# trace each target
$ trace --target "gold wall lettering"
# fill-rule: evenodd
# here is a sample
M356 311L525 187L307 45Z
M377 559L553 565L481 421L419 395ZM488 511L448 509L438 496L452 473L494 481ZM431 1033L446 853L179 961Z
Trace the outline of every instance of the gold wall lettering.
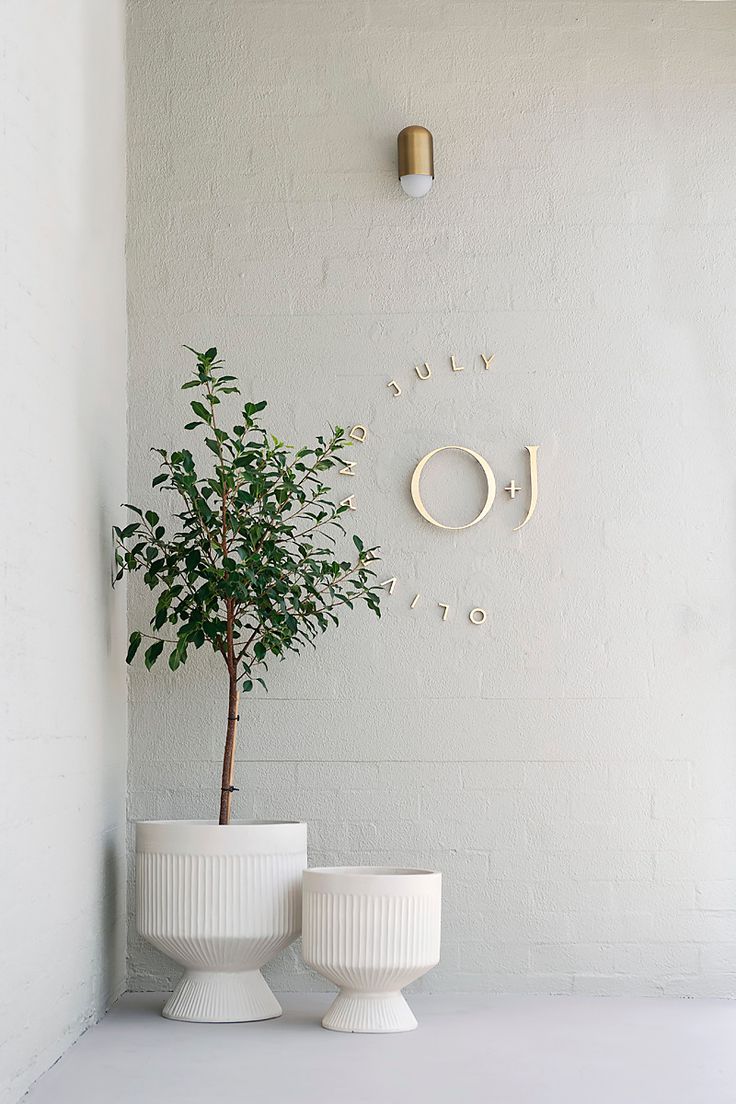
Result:
M461 531L476 525L487 516L494 502L497 488L494 473L484 457L472 449L458 445L445 445L432 450L420 459L412 473L410 485L412 500L419 514L432 525L447 531ZM480 466L486 480L486 499L479 513L470 522L460 526L446 525L430 514L423 500L420 487L421 477L428 462L439 453L452 450L462 452L472 457ZM530 497L526 515L521 523L514 528L514 533L523 528L533 518L538 502L538 459L539 445L525 445L528 456ZM474 607L467 614L469 622L476 626L486 624L488 616L487 610L482 607ZM350 430L348 435L353 441L364 443L368 436L368 427L357 422ZM428 361L413 365L418 381L428 381L434 375ZM513 501L523 491L524 481L519 486L513 477L504 490ZM356 461L343 461L344 466L338 470L341 475L356 476ZM377 585L386 588L389 595L393 595L398 583L397 577L390 577ZM449 357L449 368L454 373L465 371L465 366L458 362L458 356L452 353ZM403 395L402 386L395 378L386 383L394 398ZM487 354L480 352L480 357L484 370L489 370L495 360L495 353ZM351 495L340 502L340 506L352 510L357 510L355 496ZM442 612L442 623L449 621L450 603L436 602ZM416 592L410 603L409 609L416 610L422 597L421 592Z
M421 380L428 380L432 375L432 371L428 362L424 361L423 365L415 365L414 370L417 376ZM459 364L457 356L454 354L449 356L450 367L451 371L457 373L465 370L465 366ZM398 397L402 392L400 384L395 380L388 381L387 387L392 389L392 397ZM494 352L487 356L483 353L479 353L480 357L486 370L488 370L495 358Z
M434 525L443 529L457 531L466 529L476 524L484 518L490 510L495 497L496 489L495 477L488 463L480 454L463 446L455 445L450 445L438 448L426 454L418 463L411 478L411 493L414 504L421 516ZM478 515L466 525L456 526L445 525L433 517L427 510L422 498L420 490L420 481L423 470L429 460L436 455L447 450L454 450L463 452L473 457L480 466L486 478L487 492L485 503Z
M479 607L475 607L468 615L471 622L477 625L483 624L486 620L486 611ZM378 584L381 587L388 587L388 595L393 595L397 582L397 577L391 577ZM441 620L444 622L448 621L450 607L449 603L437 602L438 606L443 612ZM417 592L414 596L410 604L410 609L414 610L418 605L422 597L421 592Z
M525 446L529 456L530 478L530 505L526 516L520 525L515 527L513 531L518 531L528 523L535 511L538 498L538 479L537 454L540 446Z

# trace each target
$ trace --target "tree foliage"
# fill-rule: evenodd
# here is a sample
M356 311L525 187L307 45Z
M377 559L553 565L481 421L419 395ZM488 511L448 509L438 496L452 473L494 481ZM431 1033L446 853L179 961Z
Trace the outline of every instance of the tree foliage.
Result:
M379 617L381 593L370 565L378 553L353 535L354 554L348 558L336 548L345 531L341 518L350 507L334 502L326 479L331 471L346 461L341 454L352 444L340 426L317 438L312 447L293 448L264 430L259 421L267 402L245 402L238 424L227 430L217 420L223 397L239 392L236 376L227 373L214 347L202 353L191 350L197 360L193 375L182 387L197 392L189 403L193 416L184 429L202 434L212 459L208 471L200 471L190 449L152 449L160 458L160 469L151 486L170 495L178 507L169 532L156 511L126 503L135 520L115 529L117 580L126 572L140 572L156 599L148 630L131 632L126 662L131 663L143 644L144 663L148 669L165 653L172 671L185 664L192 650L209 645L226 663L230 684L249 692L257 682L264 686L269 659L299 651L338 621L341 610L362 601Z

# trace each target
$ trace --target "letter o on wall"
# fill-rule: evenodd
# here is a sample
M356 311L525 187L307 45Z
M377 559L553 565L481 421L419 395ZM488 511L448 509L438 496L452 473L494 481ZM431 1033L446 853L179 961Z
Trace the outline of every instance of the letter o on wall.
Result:
M418 463L412 475L411 482L411 494L416 509L425 520L442 529L458 531L466 529L478 523L488 514L494 501L496 490L495 478L492 470L486 460L478 453L464 446L451 445L438 448L426 454ZM481 510L475 518L465 525L457 526L445 525L432 516L427 510L422 498L420 490L420 481L422 473L426 465L432 458L440 453L452 450L463 452L471 456L480 466L486 479L487 493L485 502Z

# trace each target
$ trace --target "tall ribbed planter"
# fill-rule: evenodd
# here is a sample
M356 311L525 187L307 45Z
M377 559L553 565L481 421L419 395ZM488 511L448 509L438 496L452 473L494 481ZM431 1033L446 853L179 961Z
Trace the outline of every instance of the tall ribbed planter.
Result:
M348 867L306 869L303 878L303 955L305 962L339 987L339 993L322 1021L323 1026L336 1031L376 1033L407 1031L417 1027L417 1021L399 990L431 969L440 959L441 873L428 871L386 868Z
M163 1009L164 1017L197 1022L251 1021L276 1017L283 1011L261 974L259 969L299 935L301 924L301 876L306 863L306 823L264 823L220 825L202 821L148 821L136 825L136 904L138 932L186 969L184 975Z

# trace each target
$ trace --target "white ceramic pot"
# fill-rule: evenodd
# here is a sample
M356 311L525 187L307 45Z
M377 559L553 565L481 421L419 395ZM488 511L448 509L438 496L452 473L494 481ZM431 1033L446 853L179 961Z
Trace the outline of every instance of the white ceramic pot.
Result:
M399 990L438 964L440 948L441 874L437 872L387 868L347 867L306 869L303 879L303 957L308 964L341 989L322 1021L323 1026L336 1031L378 1033L414 1030L418 1023Z
M244 823L221 826L207 821L150 821L136 824L136 891L137 925L140 934L186 969L183 977L162 1010L167 1018L199 1022L225 1022L261 1020L281 1015L282 1009L260 973L260 968L297 937L301 927L301 876L306 863L306 823Z

